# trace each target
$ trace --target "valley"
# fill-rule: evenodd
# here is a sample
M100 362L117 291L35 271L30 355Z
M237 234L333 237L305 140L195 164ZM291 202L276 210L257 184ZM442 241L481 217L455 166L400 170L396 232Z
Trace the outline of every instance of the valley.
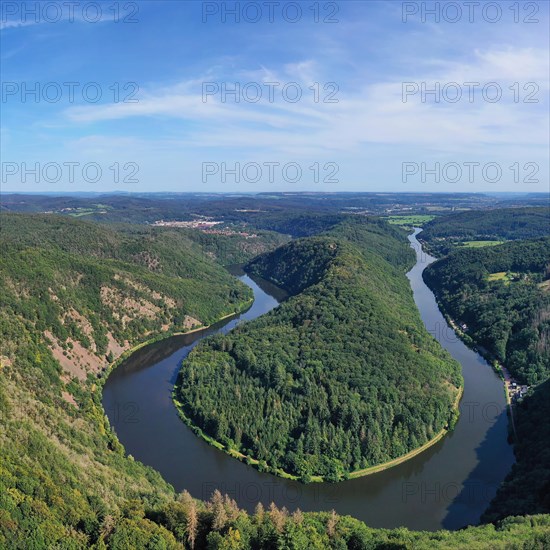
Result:
M550 550L550 102L550 1L452 1L114 1L16 0L0 2L1 80L0 133L0 550Z
M2 462L0 473L0 541L10 548L42 547L60 541L79 547L145 546L161 539L166 548L204 547L239 536L262 548L270 536L274 540L319 537L319 548L331 547L338 541L356 548L414 541L415 548L505 547L513 541L544 541L548 535L545 490L531 489L546 483L545 369L516 367L515 375L530 377L531 390L516 407L516 466L507 438L508 426L502 381L482 358L452 334L421 274L431 284L435 273L459 275L459 265L485 265L475 280L487 285L499 285L500 292L517 292L517 284L544 295L546 239L516 240L504 245L457 251L436 263L411 235L412 253L404 231L375 218L307 213L276 222L289 233L258 232L257 250L241 246L247 236L234 233L207 234L187 228L102 224L48 215L2 214L1 239L5 254L0 272L4 288L2 311L2 366L0 370L0 431ZM395 403L405 407L415 387L402 376L421 358L419 365L434 365L430 381L434 402L441 417L422 417L431 434L414 421L409 450L399 443L395 422L379 423L382 446L367 445L366 465L350 461L337 434L354 434L352 416L362 410L361 400L353 410L331 397L339 416L333 428L320 423L318 427L336 435L315 441L311 413L305 425L304 451L276 454L301 436L293 427L284 438L285 424L299 415L273 416L276 445L252 435L253 422L241 419L242 438L260 441L247 462L238 448L231 421L258 409L264 391L256 381L255 403L239 411L239 399L224 401L224 394L248 396L248 380L239 374L239 388L234 388L230 369L222 378L214 371L228 359L204 360L205 353L222 357L231 352L236 366L243 360L270 385L281 402L307 386L312 400L350 381L340 375L324 387L326 377L369 349L353 343L354 334L371 334L376 327L396 333L362 365L396 364L403 373L391 385L408 388ZM199 439L180 418L172 402L172 388L183 413L201 410L191 393L183 399L182 380L194 376L193 392L207 398L213 390L222 392L215 400L226 414L228 432L211 432L226 452ZM317 234L288 241L288 234L302 231L304 219L316 219ZM375 370L349 386L373 392L376 386ZM222 267L243 259L248 273L237 280ZM349 332L348 347L339 347L337 335L326 332L332 325ZM437 377L451 381L455 392L438 394ZM378 400L363 392L363 401L371 407L387 403L378 390ZM440 301L458 293L432 282ZM453 401L460 398L461 376L465 379L459 415L453 414ZM254 463L263 447L277 459ZM471 335L480 346L476 325L470 319ZM459 254L481 255L461 264ZM303 371L284 371L301 360ZM318 370L318 362L335 365L328 371ZM513 274L513 278L489 277L500 272ZM487 525L448 532L480 522ZM302 401L289 400L290 410ZM251 351L261 362L250 362ZM508 519L518 512L530 515Z

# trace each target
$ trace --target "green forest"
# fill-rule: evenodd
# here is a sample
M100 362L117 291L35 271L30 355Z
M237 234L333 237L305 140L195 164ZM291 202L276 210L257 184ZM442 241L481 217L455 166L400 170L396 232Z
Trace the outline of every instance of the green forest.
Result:
M424 277L436 295L443 309L460 324L466 323L465 340L482 348L485 354L505 365L516 379L532 386L527 395L513 406L515 428L514 449L516 461L482 518L483 522L496 522L514 514L550 513L550 356L550 237L536 239L518 240L487 248L454 250L451 254L431 265L424 273ZM543 224L533 231L548 235L548 227ZM492 219L498 225L501 221Z
M415 260L404 233L380 221L363 218L345 222L321 236L296 240L247 264L247 271L265 277L293 295L273 311L224 335L217 335L200 343L183 363L176 390L176 400L186 421L229 449L259 462L259 469L276 473L286 472L306 482L319 477L332 482L347 478L351 472L389 461L424 444L456 421L455 401L462 382L460 368L425 330L414 304L405 273Z
M514 406L515 423L518 437L515 446L516 463L500 487L495 498L481 520L488 522L496 521L515 514L550 513L550 382L548 380L538 386L520 403Z
M525 207L523 208L497 208L468 211L435 218L423 226L423 230L419 237L426 246L428 251L438 257L446 255L464 242L473 241L501 241L531 239L550 235L550 209L546 207Z
M489 354L505 365L516 378L525 384L537 384L550 376L550 289L548 282L550 275L550 237L525 241L514 241L493 247L457 250L430 266L424 273L425 280L434 291L446 312L459 323L467 325L466 336L488 350Z
M5 215L2 221L1 244L4 252L0 272L6 289L0 298L3 310L33 325L40 333L47 331L68 350L77 343L99 356L108 353L109 339L122 345L125 341L136 343L147 333L161 332L164 325L176 331L211 324L224 315L242 309L252 298L250 290L230 276L225 270L206 258L192 241L176 231L143 231L127 228L117 231L94 224L56 217Z
M176 494L157 472L128 456L110 427L101 405L101 383L95 372L83 378L68 375L52 351L51 341L43 335L46 328L60 341L66 335L64 352L73 357L90 349L98 358L103 353L102 326L112 335L138 343L182 328L183 312L205 323L240 307L249 297L247 289L226 274L202 249L201 244L181 231L141 226L104 226L54 216L2 215L0 221L2 260L0 267L0 469L0 548L25 550L60 549L253 549L416 549L542 549L550 546L550 515L535 515L548 511L547 492L540 480L548 479L548 423L548 389L524 400L519 428L526 440L518 455L518 464L485 518L493 523L456 531L419 532L406 529L374 529L353 518L328 512L310 513L258 506L252 515L240 510L230 498L216 493L206 502L195 500L186 493ZM335 228L344 236L327 235L316 241L337 245L337 250L325 247L320 259L341 271L353 279L352 266L368 264L373 286L379 273L397 275L384 284L397 304L411 302L403 293L402 274L413 261L397 229L385 236L385 223L374 222L367 225ZM121 304L128 318L116 319L115 311L101 302L101 285L113 285L127 301ZM298 300L308 289L326 285L320 263L307 280L287 282L300 286L313 284L288 300ZM411 307L405 321L420 344L424 336L416 330L418 317ZM130 305L139 300L159 307L144 317ZM384 257L362 250L362 241L383 250ZM430 349L434 361L447 363L436 347ZM122 351L107 337L113 360ZM348 293L333 281L324 291L326 297L334 284L339 293ZM294 314L310 313L304 301ZM269 265L264 258L256 266ZM277 273L284 281L284 270Z
M183 230L184 234L192 241L197 244L206 256L225 266L237 264L243 264L262 253L272 250L287 242L290 238L286 234L268 231L246 229L252 236L243 236L242 228L237 227L227 235L216 233L209 233L193 230Z

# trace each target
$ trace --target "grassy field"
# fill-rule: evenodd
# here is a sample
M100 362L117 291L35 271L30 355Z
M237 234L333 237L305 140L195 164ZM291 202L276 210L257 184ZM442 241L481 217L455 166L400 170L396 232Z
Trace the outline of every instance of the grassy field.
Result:
M487 279L490 281L506 280L507 278L507 272L495 272L497 273L492 273L488 275Z
M390 224L409 227L410 226L422 227L422 226L435 218L435 216L431 215L422 215L403 215L389 216L386 218Z
M496 272L488 275L487 278L488 281L500 281L507 285L517 277L517 273L505 272Z
M67 214L72 217L77 218L94 214L104 214L108 211L113 209L108 205L97 203L99 204L94 204L89 207L79 207L71 209L65 209L55 212L58 214Z
M504 243L506 241L484 240L474 240L470 241L466 241L462 242L460 246L470 248L479 248L489 246L494 246L499 245Z
M98 210L80 210L82 211L74 212L70 213L69 215L73 217L81 217L97 213L106 213L105 209L104 211Z

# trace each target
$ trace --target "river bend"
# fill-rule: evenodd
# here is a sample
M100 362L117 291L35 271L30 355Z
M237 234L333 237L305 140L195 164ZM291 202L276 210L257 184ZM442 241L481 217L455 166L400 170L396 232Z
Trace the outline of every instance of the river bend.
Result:
M433 294L422 280L422 271L435 259L423 252L416 237L417 231L408 238L417 255L417 263L408 274L415 300L425 326L462 366L465 386L460 406L461 414L455 429L426 451L404 463L377 474L333 484L327 483L306 485L260 472L216 449L197 437L179 418L171 398L171 393L181 362L201 339L217 332L227 332L241 322L253 319L277 306L285 294L269 283L240 273L239 278L253 289L255 301L248 311L202 331L163 340L140 349L111 373L103 390L103 405L110 422L128 453L157 470L179 491L186 489L196 498L207 499L216 488L233 497L242 508L252 511L259 500L267 507L273 500L278 506L306 511L335 510L340 514L349 514L374 527L392 528L400 526L421 530L454 529L478 522L480 516L513 463L512 447L508 444L506 406L502 382L482 357L458 339L440 312Z

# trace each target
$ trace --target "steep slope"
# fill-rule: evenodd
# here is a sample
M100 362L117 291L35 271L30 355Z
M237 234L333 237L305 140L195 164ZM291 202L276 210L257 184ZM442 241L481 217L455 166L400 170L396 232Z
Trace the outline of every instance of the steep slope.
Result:
M519 381L533 385L526 397L513 405L515 430L514 447L516 462L483 517L483 521L496 521L512 514L550 513L550 384L548 380L550 373L550 237L534 240L516 241L484 249L457 250L433 264L425 272L426 282L430 285L445 310L456 320L467 325L464 338L482 347L484 351L504 365Z
M426 331L417 312L404 271L414 257L402 233L378 221L357 218L322 236L296 240L250 263L248 269L283 287L294 295L270 313L231 332L204 341L184 360L175 396L185 419L231 451L242 453L264 470L296 476L307 482L315 476L334 481L347 477L352 472L394 459L426 443L455 421L455 402L461 383L460 368Z
M537 383L547 378L550 374L550 237L528 241L516 241L489 248L458 250L430 266L424 273L425 279L448 314L461 324L467 324L467 337L488 350L490 354L506 366L520 381L530 384Z
M485 521L494 521L516 514L525 514L550 513L550 381L546 381L538 386L520 403L514 407L515 422L517 435L517 440L515 446L516 463L499 489L495 498L482 518Z
M176 232L144 232L140 230L117 231L94 224L47 216L5 215L2 221L2 245L4 252L0 275L5 285L1 304L16 316L34 323L50 342L53 354L70 374L85 378L88 372L96 372L107 366L107 359L119 354L145 335L171 330L185 330L212 323L222 316L241 308L251 299L250 291L202 255L189 239Z
M0 547L43 548L60 541L83 545L99 536L100 530L111 527L128 499L140 499L145 506L157 505L174 497L171 489L156 472L124 457L124 451L109 427L102 410L100 396L101 373L124 349L162 334L208 323L247 306L251 292L219 267L198 254L189 241L160 235L148 239L86 223L48 216L1 215L0 316Z

